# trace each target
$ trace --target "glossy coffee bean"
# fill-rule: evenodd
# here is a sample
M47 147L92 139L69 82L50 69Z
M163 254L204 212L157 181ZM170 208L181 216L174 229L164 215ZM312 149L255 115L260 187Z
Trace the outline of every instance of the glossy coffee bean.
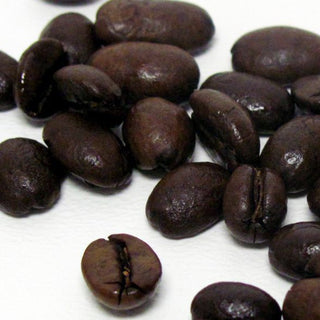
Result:
M221 92L209 89L202 89L193 93L189 101L193 111L192 117L194 121L197 134L205 146L210 150L216 151L221 157L226 164L227 169L230 171L234 170L238 165L243 163L252 164L256 163L258 159L260 145L259 138L248 112L231 98L225 94Z
M4 110L12 108L15 106L14 95L14 87L16 79L17 70L18 62L14 59L2 51L0 51L0 110Z
M161 98L147 98L140 101L134 106L130 110L123 124L123 137L126 144L129 148L138 168L144 170L152 170L160 167L169 170L185 162L192 153L195 145L195 134L192 122L187 113L184 109L168 101Z
M54 117L47 122L43 131L43 138L52 153L62 164L65 168L77 177L92 185L104 188L117 188L127 184L131 174L131 166L128 159L126 150L119 139L109 130L100 126L95 122L86 119L83 115L76 113L62 113Z
M34 140L23 138L13 138L5 141L0 144L0 206L3 211L9 214L17 217L32 213L37 210L42 210L50 208L58 199L60 192L60 186L63 174L61 168L51 155L46 147Z
M103 239L99 239L91 243L85 251L82 260L82 272L85 280L88 286L99 302L114 310L126 310L133 309L140 306L146 302L153 294L161 277L162 271L160 260L150 246L143 241L137 238L127 234L115 234L108 237L108 240Z
M173 102L181 102L187 100L192 92L197 87L199 79L199 69L193 57L182 49L170 45L138 42L126 42L105 47L97 51L89 60L89 64L100 69L109 75L120 87L124 93L128 95L128 102L134 103L144 98L151 97L161 97Z
M316 34L298 28L278 26L280 27L270 27L256 30L242 36L234 45L231 50L233 67L237 71L250 73L274 80L284 84L289 84L304 76L320 73L320 62L318 58L318 53L320 49L320 37Z
M308 192L307 199L308 205L311 211L315 214L320 217L320 180L319 178L309 190Z
M205 46L210 40L214 33L214 26L210 17L206 11L195 5L178 1L157 1L145 0L141 1L123 0L115 0L104 3L97 13L97 20L95 26L97 37L106 44L117 42L130 41L143 41L168 44L174 45L186 50L191 50L193 51Z
M285 124L276 131L273 136L269 138L261 154L261 166L273 169L279 173L285 182L287 192L294 193L305 191L316 181L320 174L320 159L315 151L319 149L320 145L320 116L301 116L292 120Z
M68 64L81 64L86 63L88 59L97 49L97 45L94 32L94 25L88 18L78 13L69 12L58 16L49 22L40 35L40 39L45 39L50 38L55 39L61 42L68 57Z
M242 283L234 282L219 282L210 285L201 290L194 298L191 306L192 320L229 320L233 319L238 320L281 320L281 310L277 302L268 294L264 291L256 287Z
M301 222L288 225L280 229L275 235L270 243L269 252L269 260L274 269L283 276L296 280L298 279L310 277L320 277L320 222Z
M283 180L277 173L270 169L264 168L260 169L246 165L242 165L235 170L228 181L224 195L223 204L223 213L227 227L235 238L246 243L252 243L257 244L269 241L275 232L280 228L281 224L285 217L287 209L287 201L286 192Z
M294 105L287 91L274 82L258 76L240 72L224 72L210 76L201 86L202 89L206 88L220 91L228 95L249 111L250 115L253 120L257 130L262 133L267 133L274 130L291 119L294 114Z
M165 175L156 186L149 197L146 207L146 211L147 217L152 226L157 229L165 236L169 238L184 238L194 236L215 224L222 217L222 199L224 190L229 176L226 170L220 166L209 162L191 163L182 165Z
M320 278L315 278L313 279L304 279L299 281L294 284L288 292L285 298L283 305L283 316L284 320L316 320L320 319L320 308L319 304L320 288Z

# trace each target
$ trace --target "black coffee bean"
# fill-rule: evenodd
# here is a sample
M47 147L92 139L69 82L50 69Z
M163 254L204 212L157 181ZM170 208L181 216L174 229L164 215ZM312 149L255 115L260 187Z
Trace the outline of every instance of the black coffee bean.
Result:
M220 166L209 162L201 163L189 163L180 166L163 177L153 190L148 199L146 210L147 217L152 226L160 231L165 236L171 238L181 238L190 237L195 235L210 227L218 221L222 215L222 199L224 190L229 176L226 170Z
M224 195L223 204L223 213L226 225L236 239L248 243L263 243L269 241L275 232L280 228L281 224L285 217L287 209L287 200L285 186L283 181L277 173L270 169L265 168L259 169L246 165L242 165L235 170L228 181Z
M269 260L274 269L283 276L296 280L298 279L310 277L320 277L320 223L316 222L301 222L288 225L280 229L271 240L269 250Z
M277 302L268 294L264 291L254 286L236 282L218 282L210 285L201 290L194 298L191 306L192 320L229 320L233 319L238 320L281 320L281 310Z
M320 179L318 179L308 192L307 199L308 204L311 211L315 214L320 217Z
M192 118L194 120L196 131L204 145L210 150L216 151L221 157L230 171L234 170L238 165L244 163L251 164L255 164L259 157L259 153L260 145L259 138L248 112L231 98L225 94L221 92L209 89L202 89L193 93L190 99L190 104L193 110Z
M112 309L119 310L129 310L140 306L146 302L153 294L161 277L162 271L160 260L150 246L143 241L130 235L124 234L115 234L108 237L108 240L103 239L99 239L91 243L85 251L82 260L82 270L84 278L88 286L99 301L103 304Z
M143 170L152 170L160 167L169 170L185 162L192 153L195 145L195 135L192 122L187 113L184 109L168 101L161 98L147 98L140 101L134 106L130 110L123 125L123 135L125 143L129 148L134 159L137 167Z

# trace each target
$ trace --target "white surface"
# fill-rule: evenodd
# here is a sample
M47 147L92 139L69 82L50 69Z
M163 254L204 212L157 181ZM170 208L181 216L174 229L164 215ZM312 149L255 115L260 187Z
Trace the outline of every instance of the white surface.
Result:
M118 193L108 195L95 191L69 178L63 183L61 199L53 208L45 213L18 219L0 213L0 319L49 320L98 320L126 318L129 314L119 315L105 309L95 301L86 286L81 274L80 263L83 252L89 243L98 238L121 232L128 233L139 237L151 245L162 261L163 273L161 284L153 301L142 310L130 313L131 319L190 319L190 304L195 294L205 286L218 281L241 281L260 287L272 295L281 305L285 295L291 284L273 272L268 262L267 248L253 248L241 245L230 237L223 222L195 237L178 241L166 239L148 225L145 215L145 202L158 180L134 171L131 186ZM263 26L280 25L289 25L308 29L315 32L320 31L319 10L319 1L266 1L205 1L193 1L207 10L215 22L216 32L212 46L207 52L197 57L201 72L201 82L214 73L231 69L230 47L244 33ZM82 6L65 6L51 5L41 0L1 0L0 23L0 49L18 59L24 50L36 40L44 26L56 15L69 11L79 12L94 20L96 10L104 1ZM27 121L18 109L0 113L0 141L13 137L23 136L41 141L42 128ZM316 219L307 206L305 197L289 199L286 223ZM201 161L210 159L198 144L193 161Z

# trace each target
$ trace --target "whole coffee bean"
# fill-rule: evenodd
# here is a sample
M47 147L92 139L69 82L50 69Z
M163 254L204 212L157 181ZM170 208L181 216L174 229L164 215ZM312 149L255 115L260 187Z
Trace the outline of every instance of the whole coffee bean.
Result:
M133 309L140 306L146 302L154 293L162 273L162 269L160 261L156 254L147 243L137 238L127 234L115 234L108 237L109 240L99 239L91 243L85 251L82 260L82 271L85 281L92 292L101 303L114 310L126 310Z
M238 320L281 320L281 310L277 302L268 294L264 291L256 287L247 284L235 282L219 282L210 285L201 290L194 298L191 306L192 320L229 320L233 319Z
M215 224L222 217L222 199L224 190L229 176L226 170L220 166L209 162L204 162L200 163L190 163L182 165L165 175L156 186L153 190L147 201L146 210L147 218L154 228L159 230L164 236L177 239L194 236Z
M314 278L312 279L304 279L297 282L293 285L287 294L284 301L283 306L283 314L284 320L319 320L320 318L319 296L320 296L320 278Z
M224 195L223 204L223 212L226 225L235 238L246 243L263 243L269 241L275 232L280 229L281 224L285 217L287 209L287 198L284 183L280 176L272 170L267 168L258 169L247 165L242 165L235 170L228 181Z
M66 56L61 43L59 41L52 39L47 39L38 41L29 47L23 54L19 62L17 81L15 89L15 99L18 106L31 118L46 118L57 112L62 108L61 103L57 102L57 96L53 88L53 79L52 79L54 72L66 65Z
M203 89L192 93L190 100L190 104L193 110L192 118L194 120L196 131L204 145L210 150L215 150L226 164L228 170L232 171L241 163L253 164L257 162L259 155L260 144L258 135L248 112L231 98L225 94L221 92L209 89Z
M288 225L280 229L271 240L269 250L269 260L274 269L283 276L296 280L301 278L314 277L320 277L320 222L301 222Z
M95 26L97 37L104 43L109 44L114 42L133 41L143 41L168 44L174 45L182 48L186 50L196 50L206 45L212 37L215 31L213 23L210 17L206 11L195 5L178 1L159 1L144 0L140 1L124 0L113 0L105 3L97 12L97 20Z
M199 69L193 57L182 49L170 45L138 42L126 42L108 46L97 51L89 60L89 64L107 73L120 87L124 93L128 95L128 102L133 103L144 98L151 97L161 97L173 102L181 102L187 100L192 92L197 87L199 79Z
M61 168L51 155L46 147L34 140L23 138L13 138L5 141L0 144L0 205L2 210L7 213L14 216L22 216L33 212L36 210L42 210L50 208L58 199L60 192L60 186L63 174Z
M12 108L15 106L14 95L14 85L16 80L16 76L17 72L18 62L14 59L2 51L0 51L0 110L4 110Z
M40 39L52 38L60 41L62 44L68 56L68 64L81 64L86 63L88 59L98 48L95 37L93 23L86 17L78 13L70 12L58 16L49 22L40 35ZM72 2L82 2L78 0Z
M318 179L310 189L308 192L307 199L308 204L311 211L315 214L320 217L320 179Z
M262 77L240 72L225 72L211 75L201 86L202 89L206 88L220 91L228 95L249 111L250 115L253 120L257 130L262 133L267 133L274 130L291 119L294 114L294 106L289 95L286 90L281 87L276 83Z
M109 130L100 126L95 122L86 119L83 115L75 113L62 113L54 117L47 122L43 131L43 138L52 153L62 164L65 168L77 177L92 185L105 188L117 188L127 184L131 174L131 166L128 159L126 150L119 139Z
M231 50L233 67L237 71L245 72L254 74L277 81L284 84L288 84L304 76L320 73L320 62L318 58L318 53L320 49L320 37L316 34L301 29L290 27L279 26L277 27L270 27L256 30L242 36L234 45Z
M261 166L273 169L279 173L284 180L286 187L288 193L295 193L305 191L316 181L320 174L320 159L315 151L319 149L320 135L320 116L301 116L292 120L285 124L276 131L273 136L269 138L261 154Z
M123 135L125 143L129 148L138 168L144 170L152 170L160 167L169 170L185 162L192 153L195 145L195 134L192 122L187 113L184 109L172 103L161 98L147 98L140 101L134 106L130 110L123 124Z

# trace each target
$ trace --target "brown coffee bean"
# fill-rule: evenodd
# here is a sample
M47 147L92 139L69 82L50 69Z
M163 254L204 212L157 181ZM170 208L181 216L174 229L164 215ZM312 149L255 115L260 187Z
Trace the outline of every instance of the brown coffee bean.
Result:
M160 167L169 170L185 162L192 153L195 145L195 135L192 122L187 113L184 109L172 103L161 98L147 98L140 101L134 106L130 110L123 125L123 135L125 143L129 148L134 159L137 167L143 170L152 170Z
M320 179L318 179L308 192L307 199L308 204L311 211L315 214L320 217Z
M160 260L150 246L143 241L130 235L124 234L115 234L108 237L109 240L99 239L91 243L85 251L82 260L82 269L83 275L88 286L99 301L103 304L112 309L119 310L129 310L140 306L146 302L153 294L161 277L162 271Z
M158 229L164 236L171 238L184 238L194 236L215 224L222 217L222 199L224 190L229 176L226 170L220 166L209 162L201 163L190 163L182 165L165 175L156 186L149 197L146 207L147 218L154 228Z
M89 60L89 64L107 73L119 86L128 97L128 102L133 103L144 98L151 97L161 97L173 102L181 102L187 100L194 89L197 87L199 79L199 69L193 57L182 49L170 45L138 42L127 42L108 46L97 51Z
M65 168L77 177L92 185L105 188L117 188L128 183L131 173L131 166L128 160L126 151L120 140L109 130L100 126L95 122L87 120L83 115L75 113L62 113L54 117L47 122L43 131L43 138L52 153L62 164Z
M95 26L97 37L106 44L117 42L130 41L143 41L168 44L174 45L186 50L197 50L207 44L214 34L214 26L210 17L206 11L195 5L178 1L155 1L145 0L141 1L123 0L106 1L97 12L97 20Z

